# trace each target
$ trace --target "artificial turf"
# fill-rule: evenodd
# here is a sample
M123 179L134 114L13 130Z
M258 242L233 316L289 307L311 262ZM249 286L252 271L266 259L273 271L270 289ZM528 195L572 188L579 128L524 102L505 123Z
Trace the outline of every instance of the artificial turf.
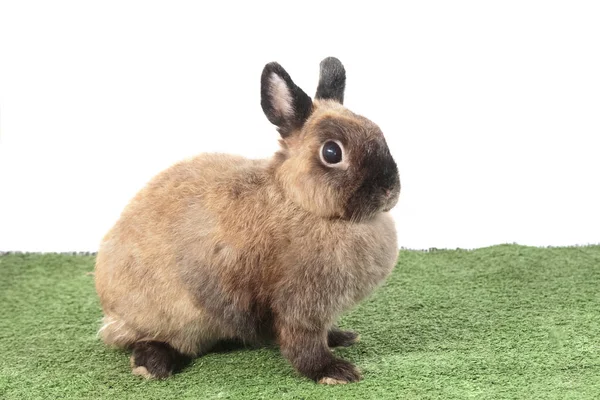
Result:
M364 372L364 380L357 384L321 386L297 375L275 348L249 349L212 353L197 359L172 378L162 381L147 381L131 374L127 353L105 348L96 336L101 314L93 283L94 256L46 254L8 254L0 256L0 399L56 398L225 399L381 399L393 398L486 399L596 399L600 397L600 246L564 248L536 248L513 245L501 245L477 250L401 251L397 267L386 283L372 296L342 318L339 325L361 332L361 341L352 347L334 350L337 354L356 363Z

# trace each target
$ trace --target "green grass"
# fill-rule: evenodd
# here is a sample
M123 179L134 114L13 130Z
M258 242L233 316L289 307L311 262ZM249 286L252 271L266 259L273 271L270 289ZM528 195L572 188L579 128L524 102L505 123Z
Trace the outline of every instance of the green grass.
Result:
M196 360L180 373L165 381L146 381L131 375L127 353L105 348L96 337L101 313L93 285L93 256L8 254L0 257L0 399L52 398L229 399L383 399L392 398L469 399L597 399L600 395L600 246L543 249L511 245L503 245L472 251L401 251L397 268L384 286L371 297L341 319L340 326L361 332L361 342L351 348L336 350L339 355L356 363L363 370L364 380L357 384L331 387L319 386L297 375L275 348L213 353Z

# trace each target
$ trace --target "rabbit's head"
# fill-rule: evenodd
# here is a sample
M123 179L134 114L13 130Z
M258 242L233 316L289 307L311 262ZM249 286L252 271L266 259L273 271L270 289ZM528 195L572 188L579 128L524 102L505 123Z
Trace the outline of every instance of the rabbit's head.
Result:
M343 106L345 83L345 70L339 59L328 57L320 63L320 78L314 101L292 81L288 73L277 63L270 63L265 66L261 80L261 105L269 121L278 127L281 138L281 150L275 155L273 165L277 181L281 184L287 197L303 209L324 217L339 217L358 221L368 219L380 212L389 210L397 203L400 190L400 184L397 166L390 153L383 134L377 125L367 119L350 111Z

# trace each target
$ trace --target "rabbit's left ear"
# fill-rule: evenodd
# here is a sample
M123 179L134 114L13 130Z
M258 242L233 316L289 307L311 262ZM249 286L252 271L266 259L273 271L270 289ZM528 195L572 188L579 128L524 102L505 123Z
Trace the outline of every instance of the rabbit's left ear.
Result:
M287 72L276 61L265 65L261 79L261 105L265 114L271 123L277 126L280 133L283 138L287 136L295 129L301 128L306 120L310 115L312 111L312 99L294 83Z
M334 57L329 57L320 62L320 75L319 82L315 98L318 99L331 99L343 104L345 87L346 76L345 69L340 60Z

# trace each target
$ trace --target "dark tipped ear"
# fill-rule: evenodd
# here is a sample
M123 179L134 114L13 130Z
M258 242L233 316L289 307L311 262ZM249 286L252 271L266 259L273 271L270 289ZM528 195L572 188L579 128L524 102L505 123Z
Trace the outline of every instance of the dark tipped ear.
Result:
M274 62L265 65L261 79L261 105L265 114L271 123L277 126L282 137L289 135L293 130L301 127L312 112L312 100L304 91L294 84L289 75L278 63Z
M336 100L343 105L346 76L345 70L340 60L334 57L329 57L320 62L320 75L319 82L315 98L318 99L329 99Z

